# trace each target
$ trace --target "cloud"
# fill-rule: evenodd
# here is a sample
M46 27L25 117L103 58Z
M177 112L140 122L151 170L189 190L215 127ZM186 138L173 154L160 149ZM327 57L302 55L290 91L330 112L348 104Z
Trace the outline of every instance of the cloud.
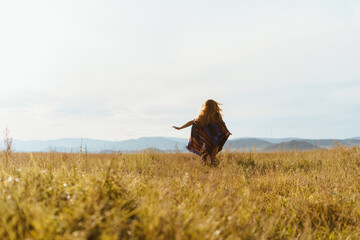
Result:
M188 132L173 132L171 125L178 125L195 117L201 104L210 97L224 104L224 114L235 136L260 136L268 133L271 126L277 126L277 136L343 136L348 136L360 129L352 123L360 116L353 110L359 107L358 87L360 56L360 27L356 23L360 21L359 7L356 1L331 2L325 1L302 1L297 2L271 1L229 1L220 4L215 1L170 2L158 1L122 2L64 1L60 3L45 1L25 1L20 4L5 2L0 4L0 29L5 37L0 39L0 64L3 68L0 72L0 111L2 118L0 127L9 124L18 138L53 138L70 136L93 137L108 139L160 135L188 136ZM341 130L332 133L335 123L342 126Z

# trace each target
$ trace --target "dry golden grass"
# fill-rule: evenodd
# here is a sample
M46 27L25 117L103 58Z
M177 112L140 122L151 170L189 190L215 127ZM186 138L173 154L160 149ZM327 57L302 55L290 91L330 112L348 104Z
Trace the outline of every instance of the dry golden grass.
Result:
M3 156L0 160L0 239L360 239L360 148L347 148L339 146L333 149L303 152L268 153L224 152L218 155L220 166L213 168L202 166L199 158L192 154L168 154L160 153L116 154L14 153L9 164L4 165Z

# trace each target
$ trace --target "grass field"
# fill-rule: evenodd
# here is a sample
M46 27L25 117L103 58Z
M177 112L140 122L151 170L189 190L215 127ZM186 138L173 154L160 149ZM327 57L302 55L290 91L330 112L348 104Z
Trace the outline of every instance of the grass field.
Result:
M338 146L330 150L317 150L305 152L262 153L236 152L225 151L218 155L219 166L212 168L203 166L196 155L179 153L170 154L150 152L134 154L120 154L13 153L9 156L0 155L0 239L360 239L360 148L347 148Z

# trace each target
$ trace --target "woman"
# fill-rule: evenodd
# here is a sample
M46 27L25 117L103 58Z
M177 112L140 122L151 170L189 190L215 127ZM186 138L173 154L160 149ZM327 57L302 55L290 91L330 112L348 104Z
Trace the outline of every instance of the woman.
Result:
M173 126L173 128L179 130L187 127L192 126L191 132L191 136L187 148L188 150L200 156L204 162L205 165L215 165L215 158L217 153L221 151L223 146L230 135L231 134L228 130L223 120L222 119L221 110L219 106L220 104L213 100L209 99L202 106L202 108L197 118L193 120L188 122L180 127Z

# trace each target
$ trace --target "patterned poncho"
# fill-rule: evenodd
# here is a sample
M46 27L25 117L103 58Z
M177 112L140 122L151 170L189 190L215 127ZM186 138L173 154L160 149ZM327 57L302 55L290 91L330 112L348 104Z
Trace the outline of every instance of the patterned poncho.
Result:
M218 149L219 153L222 150L223 146L228 138L230 133L225 124L222 120L216 122L212 122L202 127L196 120L194 120L191 131L191 136L188 145L186 146L188 150L202 157L205 157L211 154L218 145Z

